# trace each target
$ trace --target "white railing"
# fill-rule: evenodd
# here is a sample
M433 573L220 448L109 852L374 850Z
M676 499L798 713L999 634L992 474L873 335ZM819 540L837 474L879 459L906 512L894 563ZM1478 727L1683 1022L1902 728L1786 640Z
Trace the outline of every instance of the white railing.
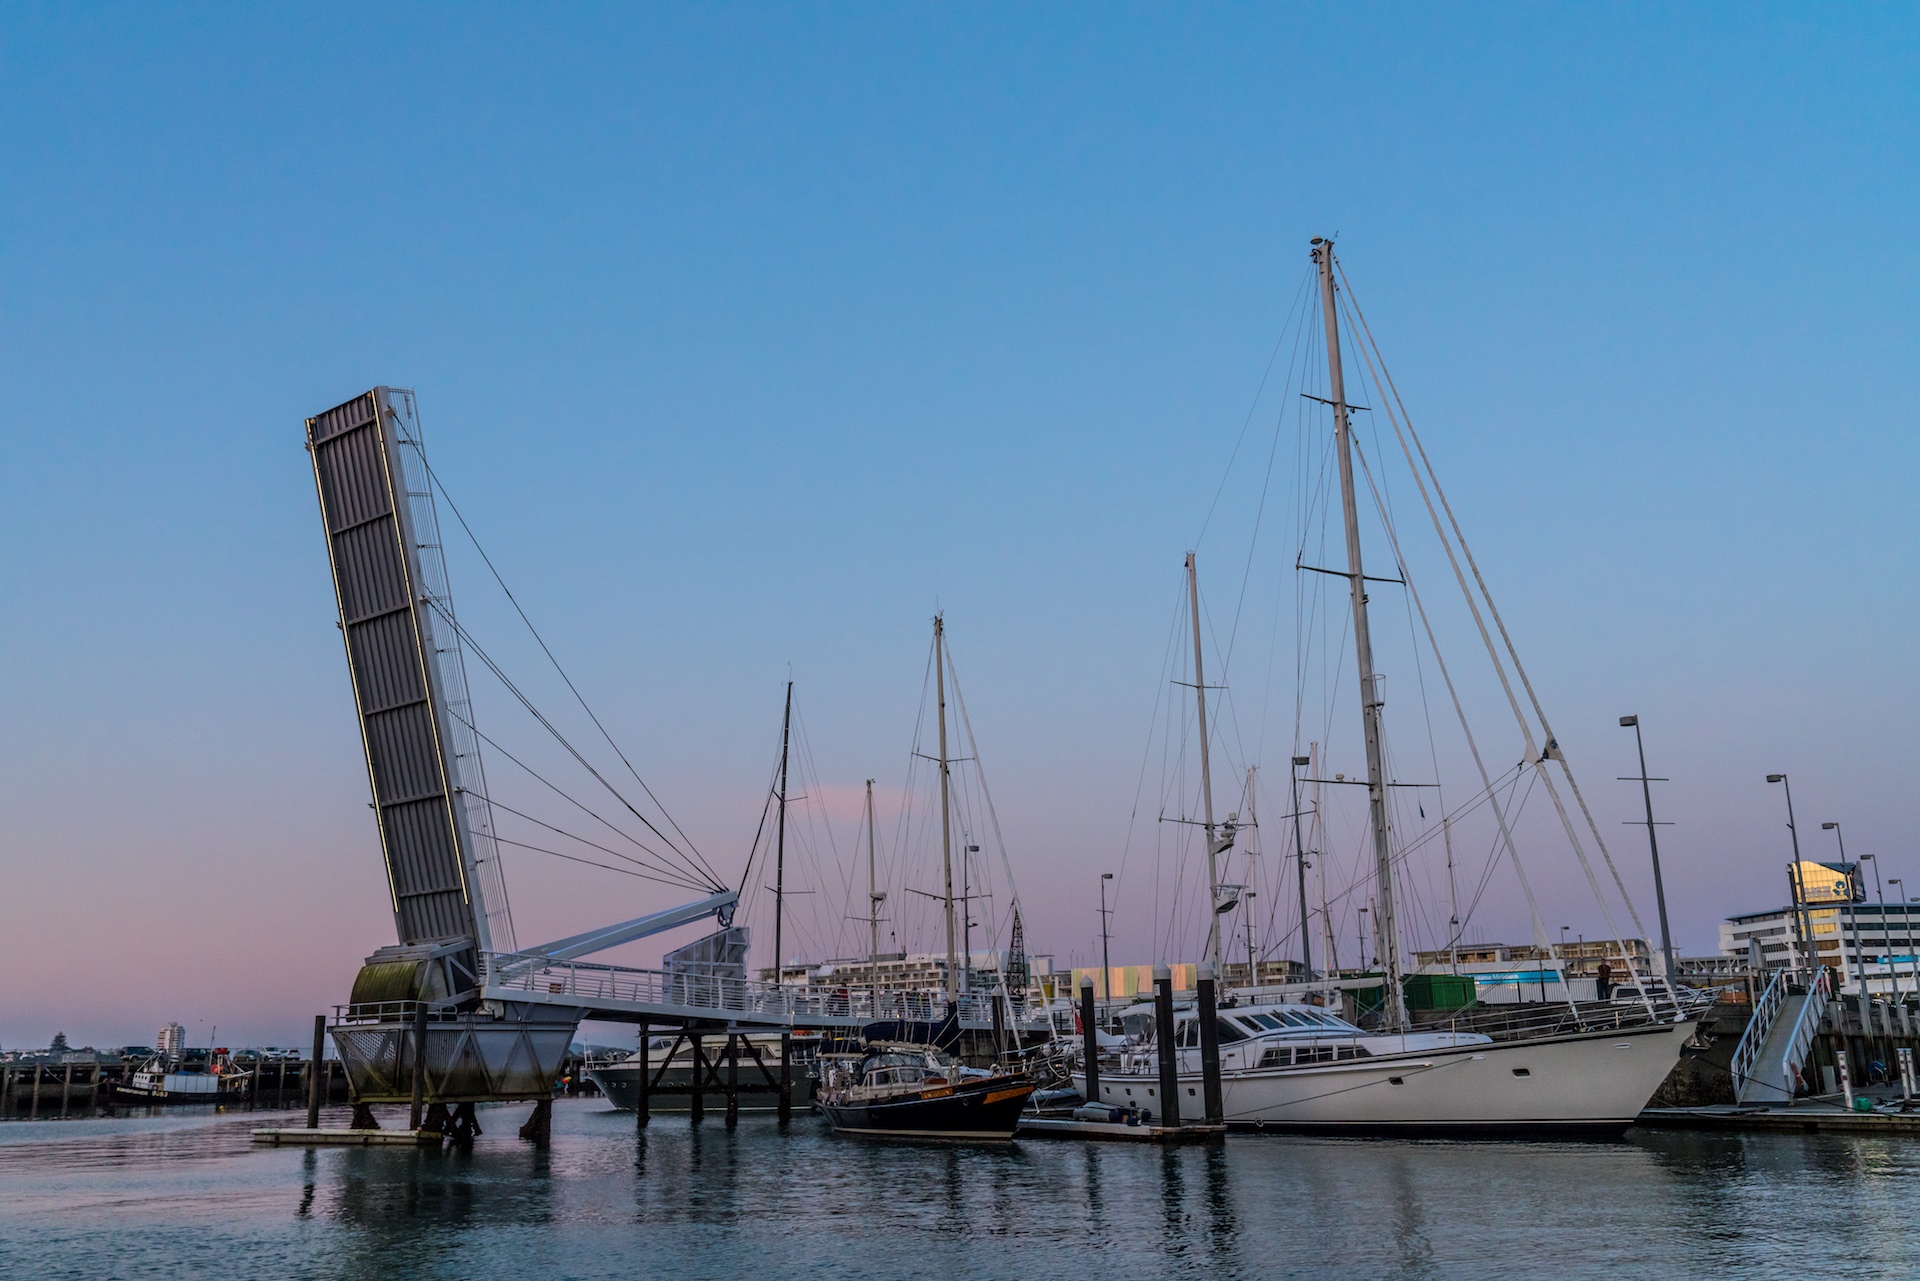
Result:
M1783 1056L1783 1077L1789 1100L1793 1095L1793 1082L1796 1071L1810 1052L1831 994L1829 969L1822 967L1817 969L1806 999L1798 1015Z
M1740 1040L1736 1045L1731 1064L1737 1099L1744 1083L1751 1079L1754 1064L1783 1006L1786 995L1786 969L1775 970L1773 977L1755 1003L1752 1014Z
M890 1020L933 1021L945 1017L945 1002L939 993L927 991L880 991L850 988L825 990L726 977L624 967L580 961L555 962L535 953L481 954L482 984L491 991L522 992L545 997L562 996L589 1008L598 1004L650 1007L662 1013L681 1010L732 1021L777 1025L785 1024L842 1025ZM966 995L957 1003L960 1024L971 1029L991 1028L993 1017L991 996ZM1042 1033L1054 1025L1054 1011L1029 1005L1005 1018L1009 1029Z

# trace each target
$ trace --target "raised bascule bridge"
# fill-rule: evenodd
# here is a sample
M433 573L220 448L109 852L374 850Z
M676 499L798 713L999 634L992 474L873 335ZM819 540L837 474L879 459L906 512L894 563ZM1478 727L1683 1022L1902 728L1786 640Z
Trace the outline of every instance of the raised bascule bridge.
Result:
M677 1029L692 1041L697 1063L707 1064L702 1038L727 1038L729 1060L747 1032L782 1031L780 1063L757 1068L777 1080L782 1116L791 1108L791 1032L844 1028L882 1019L928 1017L907 993L821 992L747 979L748 929L731 924L740 892L712 879L709 895L685 905L527 948L515 941L464 663L467 640L453 611L433 492L413 392L380 386L305 422L398 941L369 955L330 1028L350 1082L357 1126L372 1124L371 1103L412 1103L414 1124L461 1135L475 1132L475 1102L537 1100L527 1136L543 1138L554 1084L580 1021L590 1019L640 1024L643 1048L650 1028ZM665 955L658 970L601 964L583 958L708 918L717 929ZM988 1010L962 1007L962 1025L989 1022ZM728 1092L715 1052L710 1089Z

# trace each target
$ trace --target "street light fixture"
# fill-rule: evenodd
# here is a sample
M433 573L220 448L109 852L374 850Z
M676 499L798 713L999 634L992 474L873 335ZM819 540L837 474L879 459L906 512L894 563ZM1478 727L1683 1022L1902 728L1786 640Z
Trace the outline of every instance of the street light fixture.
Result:
M1862 1018L1864 1023L1870 1000L1859 933L1854 881L1858 865L1849 865L1845 853L1843 832L1839 821L1828 821L1821 824L1821 829L1835 832L1843 868L1854 867L1846 873L1848 897L1845 912L1854 940L1855 968L1859 978ZM1842 954L1844 965L1845 949L1843 939Z
M1642 781L1646 820L1661 932L1662 951L1665 958L1666 973L1669 990L1678 982L1678 965L1671 938L1668 915L1657 845L1656 824L1651 806L1650 781L1666 781L1647 777L1642 733L1638 715L1620 716L1619 726L1634 728L1641 772L1637 781Z
M1887 969L1894 1001L1897 1005L1902 1000L1898 974L1891 955L1892 936L1890 923L1887 916L1885 900L1877 857L1866 853L1860 861L1864 863L1873 862L1876 882L1876 898L1880 913L1884 949L1882 960Z
M1920 994L1920 956L1915 956L1911 901L1902 893L1896 896L1901 905L1907 940L1907 948L1910 962L1913 966L1916 992ZM1886 884L1898 887L1902 885L1901 879L1889 877Z
M1811 981L1815 964L1810 913L1805 911L1800 876L1801 855L1799 850L1791 797L1790 782L1786 773L1768 774L1765 779L1769 784L1778 783L1784 786L1788 813L1788 825L1792 841L1794 861L1789 870L1789 886L1795 930L1800 939L1803 962L1807 979Z

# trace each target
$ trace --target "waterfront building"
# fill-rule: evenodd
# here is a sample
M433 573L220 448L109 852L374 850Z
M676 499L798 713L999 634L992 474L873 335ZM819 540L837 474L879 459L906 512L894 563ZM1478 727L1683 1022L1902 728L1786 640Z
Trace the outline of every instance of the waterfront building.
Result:
M1068 978L1067 991L1077 999L1081 976L1093 977L1096 998L1103 1001L1145 997L1149 999L1153 996L1153 965L1149 965L1115 966L1103 973L1102 968L1074 968ZM1197 989L1197 965L1191 963L1171 964L1174 991L1191 992Z
M777 982L784 985L834 991L868 989L876 984L884 992L940 992L946 989L947 957L943 954L882 953L878 957L838 958L821 963L791 962L781 967ZM968 956L969 986L974 992L999 990L1003 972L1017 985L1015 956L1009 949L975 951ZM1026 957L1026 991L1029 996L1043 999L1053 993L1052 956L1037 955ZM776 982L772 967L757 972L762 982Z
M156 1035L155 1049L162 1055L177 1056L183 1052L185 1047L185 1028L176 1021L168 1021Z
M1308 976L1298 960L1260 960L1255 967L1250 980L1248 962L1224 960L1221 969L1221 984L1226 989L1289 984L1303 982Z
M1656 955L1648 940L1641 938L1620 939L1577 939L1544 947L1534 944L1481 943L1414 953L1418 972L1433 974L1451 973L1474 979L1477 999L1483 1004L1510 1004L1599 999L1600 968L1605 964L1611 989L1630 984L1633 976L1657 977Z
M1844 992L1857 993L1863 980L1871 995L1886 997L1897 993L1911 1000L1920 989L1920 903L1839 902L1805 908L1812 932L1811 960L1835 970ZM1731 917L1720 924L1722 955L1745 960L1748 967L1763 970L1807 968L1809 957L1790 907L1782 907Z

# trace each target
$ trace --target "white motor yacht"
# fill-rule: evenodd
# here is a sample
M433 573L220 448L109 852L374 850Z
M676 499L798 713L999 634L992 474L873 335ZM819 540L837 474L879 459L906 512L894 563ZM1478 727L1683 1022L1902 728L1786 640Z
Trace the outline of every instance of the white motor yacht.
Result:
M1653 1022L1500 1041L1479 1033L1452 1031L1369 1033L1322 1007L1289 1004L1222 1008L1217 1014L1224 1119L1229 1127L1373 1134L1558 1134L1617 1135L1637 1116L1671 1069L1696 1022ZM1151 1005L1138 1005L1121 1014L1128 1044L1116 1053L1101 1056L1099 1102L1144 1108L1162 1116ZM1182 1119L1199 1119L1203 1100L1197 1012L1190 1006L1176 1012L1175 1032ZM1074 1085L1086 1094L1084 1067L1075 1070Z

